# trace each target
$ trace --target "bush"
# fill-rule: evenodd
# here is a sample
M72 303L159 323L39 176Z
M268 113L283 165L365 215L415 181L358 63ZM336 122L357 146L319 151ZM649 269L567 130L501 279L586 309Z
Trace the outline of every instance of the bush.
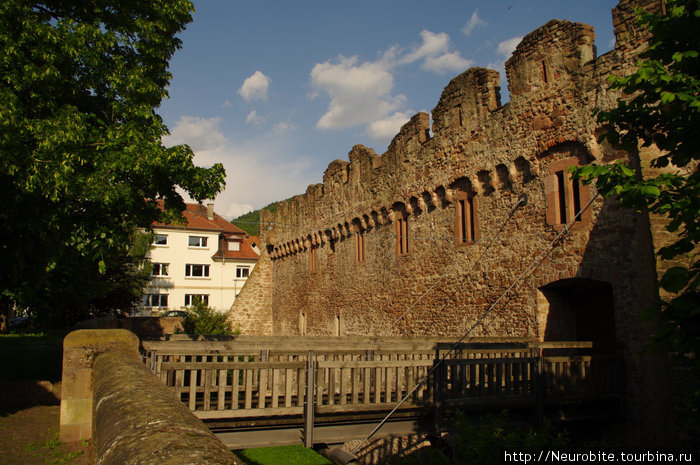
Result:
M196 301L188 311L182 322L182 331L177 331L188 334L205 335L232 335L236 334L232 327L231 322L227 320L227 313L221 313L209 307L200 301Z
M557 431L548 421L538 428L508 425L508 411L503 411L499 415L491 414L474 420L459 412L455 416L455 430L450 441L452 445L453 464L467 464L471 465L501 463L504 451L522 451L543 450L547 448L563 448L569 444L568 434L564 431Z
M405 456L392 458L388 461L388 465L450 465L450 460L441 450L431 447L425 447Z

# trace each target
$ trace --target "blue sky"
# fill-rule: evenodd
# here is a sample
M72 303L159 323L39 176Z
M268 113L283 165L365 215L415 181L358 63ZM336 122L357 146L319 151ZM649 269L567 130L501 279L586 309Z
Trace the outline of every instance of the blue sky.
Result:
M227 170L227 187L215 200L217 212L230 218L306 191L307 185L320 182L329 162L344 159L354 144L362 144L382 154L402 124L419 111L431 112L448 81L473 65L500 70L503 102L508 100L503 64L522 37L553 18L594 25L599 56L614 47L611 12L617 0L513 0L509 1L433 0L276 1L268 0L196 0L193 21L180 36L184 44L171 61L170 97L159 110L171 132L165 144L188 143L196 153L195 162L203 167L221 161Z

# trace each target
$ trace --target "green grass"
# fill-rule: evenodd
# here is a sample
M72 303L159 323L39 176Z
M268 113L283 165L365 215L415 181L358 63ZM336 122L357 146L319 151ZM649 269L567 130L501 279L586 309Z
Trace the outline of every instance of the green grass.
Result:
M301 445L295 445L293 446L286 446L262 448L239 450L235 452L237 456L241 458L247 465L328 465L333 463L309 448L308 449Z
M62 360L62 347L63 339L67 333L66 331L49 331L38 333L20 333L0 334L0 352L3 358L3 368L0 372L0 381L16 381L45 380L56 382L61 380Z

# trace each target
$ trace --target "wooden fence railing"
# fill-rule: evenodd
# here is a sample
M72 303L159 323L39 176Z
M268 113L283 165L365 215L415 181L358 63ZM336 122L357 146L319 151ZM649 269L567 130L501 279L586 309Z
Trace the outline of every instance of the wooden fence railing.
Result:
M374 347L363 350L354 348L313 351L279 346L275 350L255 348L242 344L237 347L204 347L200 342L187 348L187 344L155 345L144 344L145 359L149 366L200 419L213 419L294 415L303 417L307 429L313 429L314 415L389 410L410 393L400 409L431 409L437 413L450 409L489 405L502 408L515 404L534 406L540 415L544 402L557 402L576 397L589 397L617 394L621 390L620 360L614 347L586 342L539 343L535 342L485 342L462 344L429 342L429 343Z

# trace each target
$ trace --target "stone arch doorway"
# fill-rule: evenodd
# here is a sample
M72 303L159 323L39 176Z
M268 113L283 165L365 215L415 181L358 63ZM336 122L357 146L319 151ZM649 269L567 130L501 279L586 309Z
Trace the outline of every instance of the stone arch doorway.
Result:
M538 306L539 332L540 340L549 341L613 341L615 337L613 296L612 287L608 282L585 278L569 278L552 282L538 289Z

